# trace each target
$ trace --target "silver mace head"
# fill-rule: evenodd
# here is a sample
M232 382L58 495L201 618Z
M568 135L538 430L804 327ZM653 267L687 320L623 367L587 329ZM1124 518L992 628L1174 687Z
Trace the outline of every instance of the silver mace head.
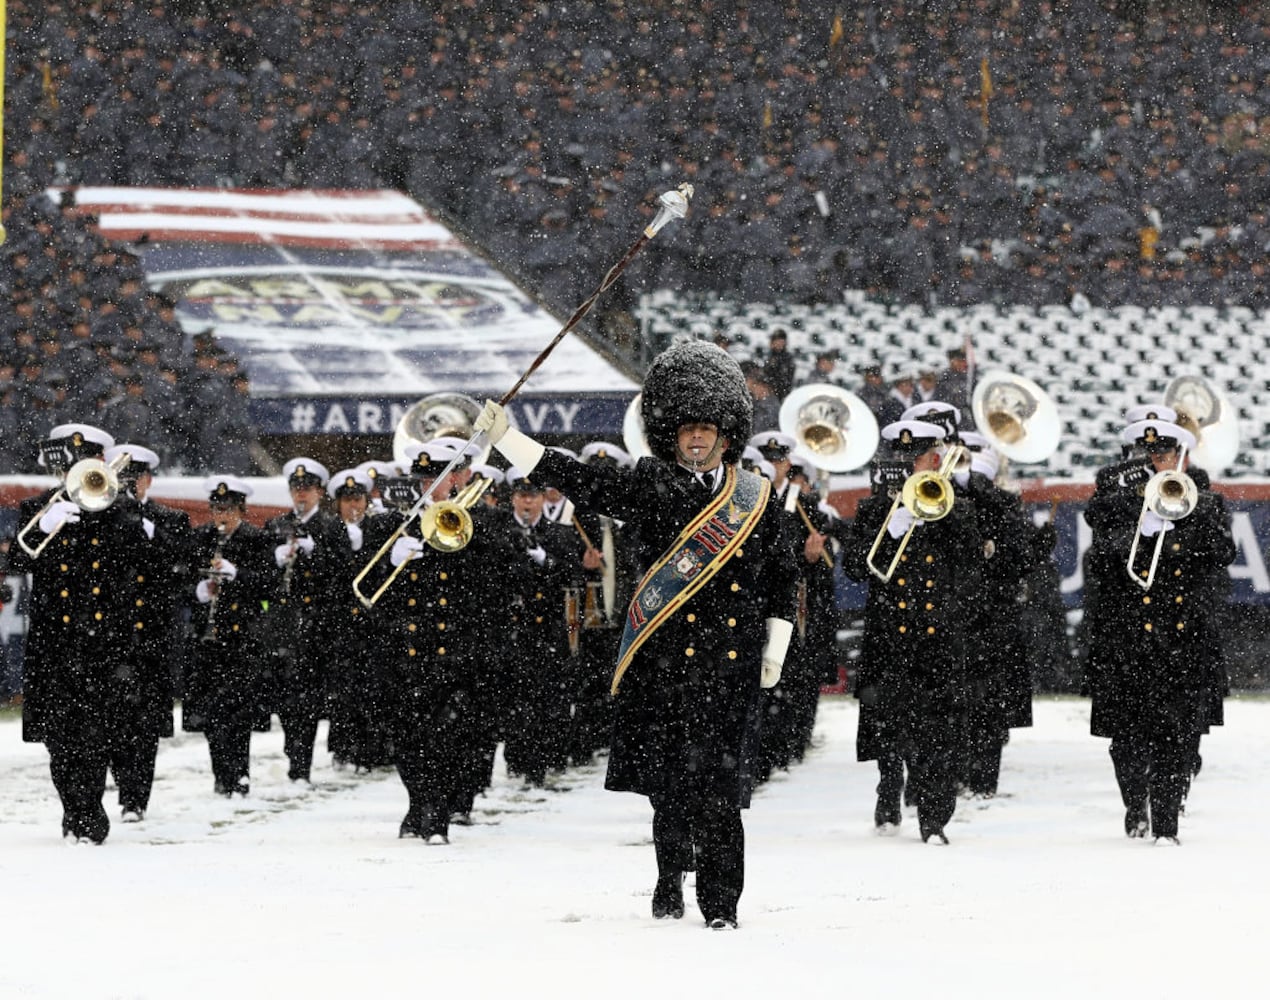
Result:
M652 223L644 229L644 233L646 237L652 238L669 222L686 216L690 199L694 192L693 186L688 183L680 184L675 190L664 192L659 198L659 209Z

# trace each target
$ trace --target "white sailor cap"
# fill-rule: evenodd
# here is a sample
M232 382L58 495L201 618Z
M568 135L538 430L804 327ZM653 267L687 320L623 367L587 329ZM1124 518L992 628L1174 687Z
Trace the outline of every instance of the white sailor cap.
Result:
M984 452L995 451L989 438L979 432L973 431L959 433L959 440L962 445L972 452Z
M513 492L521 492L540 493L544 492L544 488L530 479L529 475L516 466L510 466L505 473L505 482Z
M990 479L995 479L1000 467L1000 460L996 453L990 450L978 452L971 452L970 461L971 472L977 472L984 475Z
M209 494L209 503L236 504L244 502L253 492L252 486L239 478L231 475L207 476L203 482L203 489Z
M945 432L939 425L923 421L902 419L886 425L881 431L881 438L887 442L894 451L915 454L921 454L935 447L944 440Z
M377 480L393 478L401 474L400 468L393 462L371 460L361 463L355 467L355 471L364 473L374 485Z
M774 465L765 459L759 459L754 466L754 470L769 480L774 482L776 478L776 471Z
M410 464L405 473L414 476L438 476L456 456L451 446L435 439L428 442L413 442L405 447L405 454Z
M618 467L628 467L634 464L632 457L623 449L609 442L603 441L592 441L583 447L579 453L579 459L589 465L614 465Z
M106 448L102 457L105 462L112 463L122 454L126 453L129 457L129 466L146 466L146 471L153 472L160 466L159 456L154 451L139 444L123 443Z
M93 456L99 451L114 446L114 438L101 429L86 424L73 423L54 426L49 433L49 437L41 442L37 462L40 467L47 467L45 455L47 451L53 463L69 465L80 458Z
M749 468L763 460L762 454L756 447L748 446L742 451L741 463L744 468Z
M313 486L325 487L330 478L329 471L320 463L313 459L306 457L296 457L285 463L282 470L282 475L290 487Z
M935 400L928 400L910 406L901 415L902 420L923 420L934 423L945 424L951 423L953 427L959 426L961 421L961 414L959 409L951 404Z
M373 488L373 482L367 473L357 468L350 468L338 472L329 479L326 488L328 495L333 499L345 496L363 494L369 495Z
M49 431L48 439L58 441L69 438L73 439L77 436L84 442L100 445L103 450L112 447L115 443L114 438L105 431L91 425L80 423L69 423L56 426Z
M1131 424L1146 420L1159 420L1176 423L1179 415L1175 409L1161 403L1147 403L1135 406L1127 410L1124 416L1125 424Z
M749 441L749 445L757 449L764 458L770 461L784 459L797 447L798 442L793 436L779 431L770 430L753 435Z
M812 457L803 448L796 448L790 455L790 471L792 475L797 470L801 470L802 474L813 480L820 469Z
M448 448L452 459L456 456L462 455L462 459L455 468L467 468L477 456L481 455L482 449L473 442L455 436L444 435L433 438L430 443L443 446Z
M495 467L487 464L479 463L474 463L470 467L474 477L488 480L495 485L501 485L504 481L504 473Z
M560 446L551 446L547 449L567 457L575 461L580 461L579 454L567 448Z
M1185 445L1188 451L1195 449L1196 441L1194 434L1174 422L1158 419L1143 419L1129 424L1123 431L1123 438L1126 442L1144 447L1148 452L1169 451Z

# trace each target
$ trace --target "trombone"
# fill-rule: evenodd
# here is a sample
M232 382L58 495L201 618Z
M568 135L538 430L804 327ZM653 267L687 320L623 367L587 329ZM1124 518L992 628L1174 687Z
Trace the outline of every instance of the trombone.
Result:
M966 448L957 445L950 448L936 471L925 470L910 475L897 495L873 542L866 559L870 572L884 583L890 581L919 522L932 522L942 519L952 510L955 499L951 477ZM901 539L888 568L883 572L873 562L891 521L902 503L914 519Z
M1145 485L1142 505L1126 565L1129 576L1144 590L1149 590L1153 584L1166 533L1163 525L1157 534L1149 568L1146 572L1135 571L1135 562L1143 524L1148 513L1154 513L1166 522L1173 522L1189 516L1195 508L1198 498L1198 491L1192 478L1182 471L1188 450L1183 446L1180 450L1176 469L1158 471Z
M361 590L361 582L378 564L399 538L405 534L413 520L418 517L422 539L432 548L447 553L461 550L470 542L474 532L473 523L469 508L476 504L492 481L483 478L473 480L450 500L438 501L420 511L413 509L356 576L352 585L355 594L366 608L372 607L397 578L408 563L418 556L413 554L395 567L384 582L368 598Z
M64 483L32 517L17 535L18 544L33 559L38 557L61 529L63 522L34 547L27 543L26 536L37 526L39 521L57 502L67 498L85 512L95 512L105 510L113 504L120 490L119 472L131 461L130 453L122 452L109 464L98 458L85 458L75 463L68 471Z

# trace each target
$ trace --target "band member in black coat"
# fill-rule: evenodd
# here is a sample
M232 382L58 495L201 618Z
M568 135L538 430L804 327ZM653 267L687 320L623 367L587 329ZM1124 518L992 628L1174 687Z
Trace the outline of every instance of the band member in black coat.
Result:
M708 927L736 927L737 905L744 883L744 834L740 811L749 805L759 733L760 687L777 683L793 629L795 577L779 508L770 502L770 483L736 466L750 431L752 403L737 363L716 346L690 340L661 353L650 366L642 396L642 414L651 455L631 469L593 468L552 453L508 426L503 408L490 402L476 424L508 459L544 483L555 484L580 507L622 519L648 570L628 610L621 657L614 677L615 723L606 787L648 796L654 809L653 832L659 874L652 905L654 917L683 916L682 873L695 867L697 901Z
M1091 649L1088 669L1092 734L1111 738L1110 754L1126 811L1124 829L1131 838L1151 835L1159 842L1178 843L1178 820L1199 733L1212 719L1212 700L1225 681L1220 676L1222 636L1214 624L1217 603L1224 597L1219 575L1234 559L1236 552L1224 503L1198 469L1190 479L1196 490L1191 513L1164 517L1155 505L1147 506L1137 484L1148 498L1154 488L1147 473L1184 472L1184 454L1195 446L1194 434L1172 422L1175 412L1161 406L1125 427L1123 438L1137 450L1136 460L1102 471L1085 515L1093 534L1086 567L1096 596L1089 633ZM1158 550L1158 564L1152 574L1151 563Z
M358 770L369 770L391 763L389 736L376 706L384 696L379 680L377 634L371 617L352 591L351 582L356 573L375 552L365 550L365 533L369 528L367 513L373 483L368 474L358 469L345 469L332 476L327 485L327 492L349 537L351 560L344 572L347 582L333 632L332 671L330 690L328 745L336 768L349 763Z
M874 820L879 832L893 832L900 824L905 762L918 812L920 834L924 842L947 843L945 828L956 808L955 770L964 739L967 625L973 601L977 598L983 551L973 503L959 496L943 518L922 523L902 503L891 513L895 491L903 486L882 475L875 480L875 493L859 502L855 519L843 536L843 569L851 578L869 583L864 632L855 692L860 702L856 758L877 761L880 777ZM935 424L909 420L887 424L881 432L893 458L911 462L913 472L933 472L940 464L944 429ZM911 526L913 530L903 554L898 548ZM887 581L876 573L885 574L894 561L895 570ZM868 555L876 540L879 548L872 558Z
M1011 729L1032 725L1032 680L1029 665L1029 648L1021 617L1027 577L1051 554L1057 537L1052 525L1035 528L1016 494L995 485L999 462L986 437L970 432L960 435L961 442L970 452L970 468L953 473L956 489L972 498L983 540L982 589L968 632L968 703L965 753L958 779L966 794L988 799L997 793L1002 753Z
M399 571L375 605L374 614L383 631L387 673L385 709L388 714L396 767L408 794L409 808L399 827L399 837L417 837L429 844L448 844L451 817L471 809L473 763L484 735L484 710L477 700L510 651L504 641L495 656L489 642L491 614L506 609L520 575L521 554L514 552L506 532L492 529L484 515L472 514L470 541L462 545L462 536L423 538L421 521L437 503L448 502L452 484L440 482L434 494L438 497L391 545L387 573ZM414 447L411 470L429 484L454 456L447 447L432 443Z
M289 761L288 776L293 781L309 782L318 724L327 711L330 655L351 583L352 550L349 535L342 521L319 506L329 474L324 465L305 457L290 459L283 468L294 510L268 521L264 529L275 538L274 558L281 575L274 612L277 697L276 710L284 731L284 750Z
M148 807L153 781L159 738L172 736L174 680L183 670L185 641L183 615L193 584L191 558L192 531L188 514L156 503L147 496L159 459L157 453L139 444L123 443L106 450L104 460L114 464L125 453L131 460L118 471L121 485L135 498L149 542L136 582L142 596L137 600L136 723L112 750L110 766L116 783L124 822L141 820Z
M26 501L20 506L18 543L11 548L11 571L33 576L23 675L23 740L44 743L49 753L51 775L63 807L62 835L101 844L111 828L102 801L110 755L138 726L137 609L141 594L137 579L145 567L149 541L135 499L122 491L108 507L98 510L81 509L76 503L47 494L42 504ZM56 426L40 450L45 468L61 476L83 459L99 458L114 443L108 434L87 424Z
M232 476L212 476L204 481L212 521L196 529L191 555L195 580L192 616L193 649L182 714L183 730L206 734L215 790L218 795L248 794L250 781L249 755L251 731L269 731L271 711L270 657L266 607L276 592L278 577L271 536L245 520L246 502L252 491L250 485Z

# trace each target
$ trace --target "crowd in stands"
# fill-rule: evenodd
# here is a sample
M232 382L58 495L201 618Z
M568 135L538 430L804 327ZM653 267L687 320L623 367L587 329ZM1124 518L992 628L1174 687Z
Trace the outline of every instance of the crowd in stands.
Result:
M173 0L9 0L5 291L18 292L15 259L25 251L33 307L59 314L23 328L35 344L3 343L18 372L51 341L74 347L76 319L86 313L94 351L106 301L130 316L124 287L138 276L125 256L107 264L90 236L30 200L49 184L403 189L436 210L565 315L598 281L597 265L629 245L659 192L688 180L698 191L690 217L633 262L622 288L627 296L660 287L806 302L838 300L844 288L919 304L1052 303L1267 305L1270 183L1270 6L1253 3L1155 3L1148 0L974 0L962 4L812 3L805 0L597 0L557 3L265 0L244 4ZM137 284L143 338L163 340L162 309ZM223 379L230 370L159 353L159 360ZM149 361L119 359L119 370L150 379ZM60 238L52 249L22 231L43 226Z
M10 193L3 212L8 236L0 262L0 282L8 307L0 322L0 471L38 473L38 444L59 423L92 422L119 440L145 444L160 456L164 472L224 470L247 472L252 434L247 415L248 380L234 356L218 346L210 333L187 340L176 321L173 301L146 289L139 259L126 248L110 244L43 193L19 189Z

